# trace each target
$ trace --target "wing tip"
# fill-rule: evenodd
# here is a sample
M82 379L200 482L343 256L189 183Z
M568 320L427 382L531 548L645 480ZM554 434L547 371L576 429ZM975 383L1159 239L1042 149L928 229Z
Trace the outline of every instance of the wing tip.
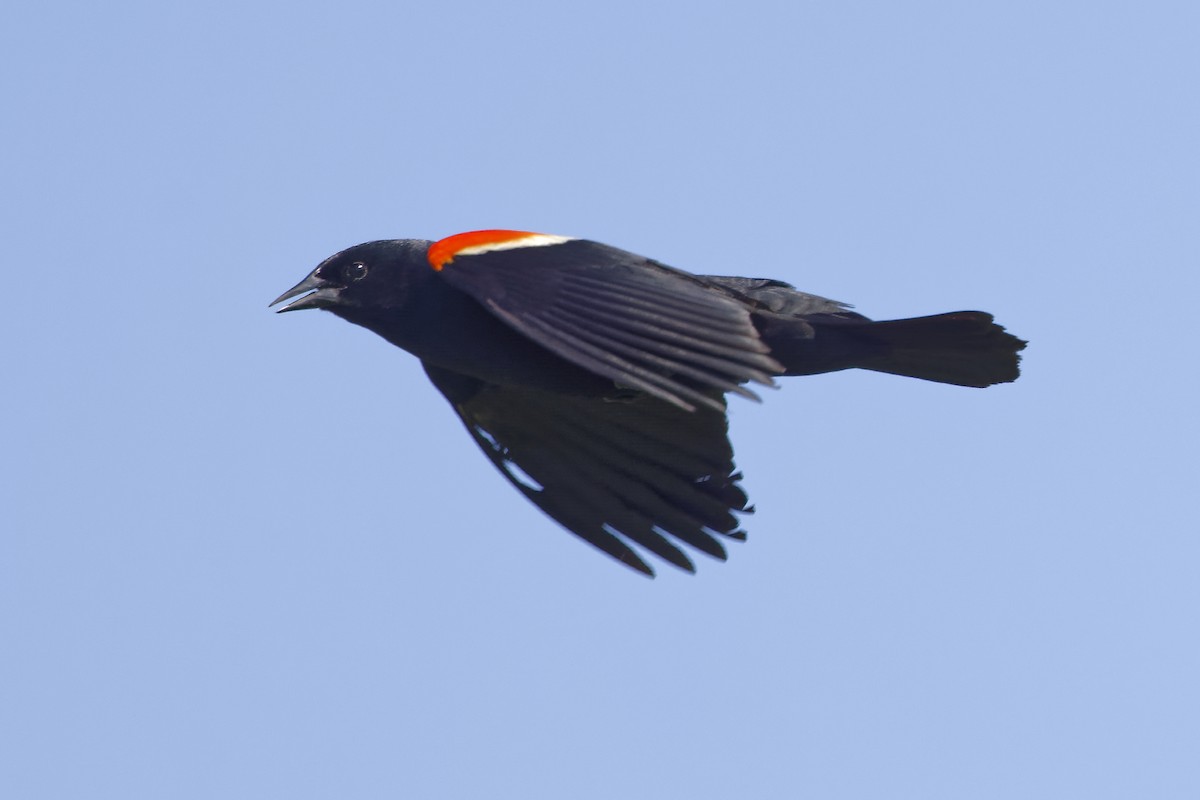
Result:
M621 564L645 576L650 579L654 579L656 574L653 568L636 554L632 549L626 548L626 551L619 555L611 554Z

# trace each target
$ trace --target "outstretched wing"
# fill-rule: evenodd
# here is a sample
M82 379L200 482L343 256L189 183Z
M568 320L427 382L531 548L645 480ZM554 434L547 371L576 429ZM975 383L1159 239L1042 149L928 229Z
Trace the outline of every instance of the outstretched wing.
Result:
M655 573L632 547L636 544L691 573L695 567L679 545L689 545L724 561L726 554L720 538L746 539L734 512L751 512L735 468L724 413L705 406L689 412L659 398L640 394L617 400L492 385L427 364L425 372L451 403L480 449L520 492L568 530L629 566L651 576Z
M757 396L741 385L749 381L773 386L773 376L784 372L755 331L748 308L731 294L708 287L696 277L622 250L590 241L512 231L480 231L439 240L429 250L429 263L443 278L524 335L567 360L628 387L638 389L688 411L702 405L723 412L723 393L733 391L757 400Z

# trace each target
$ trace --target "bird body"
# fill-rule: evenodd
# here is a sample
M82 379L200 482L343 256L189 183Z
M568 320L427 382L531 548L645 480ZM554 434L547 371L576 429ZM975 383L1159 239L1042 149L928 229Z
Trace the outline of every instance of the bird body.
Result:
M446 396L481 449L515 487L570 531L644 574L654 573L631 544L639 546L690 572L694 568L681 543L724 559L723 539L745 537L736 514L750 511L726 436L725 395L731 392L757 399L749 384L773 385L777 377L863 368L978 388L1016 379L1022 341L1005 332L986 312L967 311L903 320L874 322L838 302L800 292L784 282L768 279L694 275L629 252L586 240L516 231L476 231L439 240L392 240L363 243L330 257L274 303L299 297L280 311L320 307L376 333L419 358L433 383Z

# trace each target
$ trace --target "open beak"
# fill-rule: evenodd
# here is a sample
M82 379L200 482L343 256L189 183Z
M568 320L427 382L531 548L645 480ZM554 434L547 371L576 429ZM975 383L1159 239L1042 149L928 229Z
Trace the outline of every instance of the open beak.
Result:
M340 287L321 277L314 271L298 284L285 292L268 305L273 306L291 298L304 295L293 302L278 309L277 313L314 308L323 308L339 304Z

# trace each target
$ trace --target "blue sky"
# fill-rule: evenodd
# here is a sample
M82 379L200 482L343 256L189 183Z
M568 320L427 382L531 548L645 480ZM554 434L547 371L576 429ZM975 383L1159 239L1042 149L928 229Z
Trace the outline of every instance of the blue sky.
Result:
M16 798L464 797L1189 798L1200 796L1200 689L1195 332L1200 194L1199 11L1190 3L512 3L7 4L0 17L6 302L0 429L4 531L0 543L0 795ZM487 226L591 237L697 272L777 277L882 318L982 307L1031 343L1019 383L980 391L852 373L790 380L761 405L732 400L734 446L758 512L728 562L644 581L564 534L495 475L411 357L324 313L274 316L265 305L333 251L369 238L436 237Z

